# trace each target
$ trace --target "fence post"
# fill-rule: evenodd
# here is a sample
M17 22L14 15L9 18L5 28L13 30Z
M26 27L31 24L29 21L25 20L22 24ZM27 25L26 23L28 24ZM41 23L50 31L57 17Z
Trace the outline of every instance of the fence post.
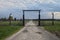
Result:
M11 19L12 21L11 17L12 13L10 13L9 16L9 25L11 25Z
M52 13L52 25L54 25L54 13Z

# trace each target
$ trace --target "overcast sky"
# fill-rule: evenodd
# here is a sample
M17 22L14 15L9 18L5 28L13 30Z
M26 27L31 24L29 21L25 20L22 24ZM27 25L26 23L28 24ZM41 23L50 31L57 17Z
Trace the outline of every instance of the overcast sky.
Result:
M27 10L40 10L41 9L41 18L45 18L45 17L47 18L48 17L48 18L51 18L51 14L47 14L48 12L60 12L60 0L0 0L0 19L1 17L8 17L11 12L13 16L17 18L22 18L22 10L26 10L27 9ZM38 14L35 13L35 14L31 13L30 14L26 14L26 18L30 18L31 17L31 18L38 18L38 16L37 16ZM60 17L60 15L58 14L58 17ZM30 15L30 16L27 16L27 15ZM50 16L49 16L50 15ZM32 16L32 17L31 17ZM56 18L57 18L57 17Z

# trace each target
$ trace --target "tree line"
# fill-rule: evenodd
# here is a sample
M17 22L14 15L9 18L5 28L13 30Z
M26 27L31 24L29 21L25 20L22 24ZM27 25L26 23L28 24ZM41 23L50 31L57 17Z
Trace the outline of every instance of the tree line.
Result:
M12 13L10 13L8 18L4 17L5 18L0 18L0 21L10 21L8 20L16 21L18 19L14 18L13 19Z

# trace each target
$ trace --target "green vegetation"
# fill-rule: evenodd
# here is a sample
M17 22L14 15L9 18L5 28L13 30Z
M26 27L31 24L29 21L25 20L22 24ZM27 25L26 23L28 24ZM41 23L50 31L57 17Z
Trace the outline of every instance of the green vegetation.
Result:
M56 32L56 31L60 32L60 26L58 25L54 25L56 26L44 26L45 29L51 32Z
M0 26L0 40L1 40L11 35L16 32L22 28L22 26Z
M41 25L45 25L43 26L48 25L46 26L51 25L52 25L52 21L41 21Z
M56 21L55 20L54 25L46 26L47 25L43 26L47 31L48 31L55 34L59 37L60 37L60 21Z
M0 40L3 40L9 36L10 36L15 33L22 28L23 28L22 23L22 21L11 21L11 25L9 25L9 21L0 21Z
M12 12L11 14L10 12L9 17L8 19L4 17L5 18L0 18L0 40L3 40L9 36L16 32L22 28L24 27L22 27L23 25L21 20L18 20L12 16Z
M44 26L44 28L50 31L60 31L60 21L56 21L55 20L54 25L50 25L53 23L48 22L50 23L46 22L44 23L46 24L48 24ZM46 26L48 25L49 23L49 26Z
M11 21L11 25L14 25L17 26L15 25L19 26L17 25L22 26L22 21ZM1 26L4 25L2 26L7 25L8 26L9 25L9 21L0 21L0 26Z

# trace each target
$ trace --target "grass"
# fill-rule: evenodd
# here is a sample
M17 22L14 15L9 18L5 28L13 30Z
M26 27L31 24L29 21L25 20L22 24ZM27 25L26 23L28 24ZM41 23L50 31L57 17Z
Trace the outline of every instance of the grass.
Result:
M60 21L56 21L55 20L54 25L50 25L50 26L45 25L44 28L50 31L60 31ZM47 24L48 24L48 23L47 22ZM50 24L51 24L51 23L50 22Z
M56 36L60 37L60 21L56 21L55 20L54 25L46 26L47 25L43 26L47 31L48 31L54 34L56 34Z
M60 38L60 25L55 25L53 26L44 26L45 29L50 32L54 34Z
M22 28L24 28L20 25L22 25L22 21L12 21L12 25L10 26L9 27L9 22L7 21L0 21L0 40L3 40L11 35L15 33ZM57 32L55 31L59 32L60 35L60 21L56 21L54 22L55 24L56 25L52 26L52 22L50 21L41 21L41 25L42 24L46 25L42 27L46 28L45 29L53 33ZM1 25L2 25L2 26L1 27ZM4 26L3 27L3 25L4 25ZM47 25L48 25L48 26L47 27Z
M0 26L0 40L3 40L7 37L11 35L16 32L22 28L22 26Z
M43 26L46 30L51 31L60 31L60 21L54 21L54 25L52 25L52 21L42 21L40 22L41 26ZM38 23L38 21L33 21L36 23Z
M22 23L22 21L12 21L12 23L13 24L9 25L9 21L0 21L0 40L3 40L8 37L15 33L22 28L23 28Z
M16 25L14 26L18 25L22 26L22 21L13 21L12 20L11 25ZM0 21L0 25L9 25L9 21Z
M54 32L59 31L60 33L60 26L58 25L56 26L44 26L45 29L51 32Z

